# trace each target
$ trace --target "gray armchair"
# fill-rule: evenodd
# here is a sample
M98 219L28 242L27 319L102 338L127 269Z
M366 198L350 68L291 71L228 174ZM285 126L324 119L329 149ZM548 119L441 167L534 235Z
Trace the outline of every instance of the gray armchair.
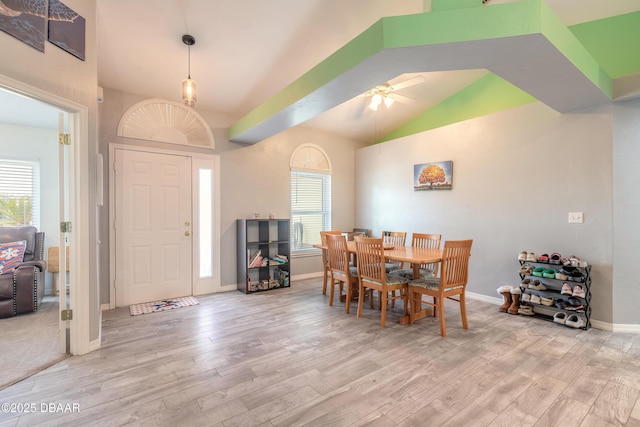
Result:
M44 277L46 266L44 259L44 232L38 232L34 226L20 226L18 227L0 227L0 243L6 243L25 240L26 244L23 261L14 271L4 274L0 274L0 318L9 317L24 313L37 311L44 295Z

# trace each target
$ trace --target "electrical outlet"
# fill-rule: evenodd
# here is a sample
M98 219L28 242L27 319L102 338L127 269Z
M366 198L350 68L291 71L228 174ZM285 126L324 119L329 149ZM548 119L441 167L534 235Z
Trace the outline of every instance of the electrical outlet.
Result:
M571 223L583 223L583 212L569 212L568 217L568 222Z

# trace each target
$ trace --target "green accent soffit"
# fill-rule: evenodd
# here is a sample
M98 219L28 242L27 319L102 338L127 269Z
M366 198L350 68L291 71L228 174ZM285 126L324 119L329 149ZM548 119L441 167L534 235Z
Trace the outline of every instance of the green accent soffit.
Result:
M278 112L325 85L352 67L360 63L383 48L383 28L382 21L378 21L358 36L309 71L235 123L229 129L229 136L232 137L241 133L264 121Z
M569 29L601 65L611 78L617 78L640 72L640 11L570 26Z
M611 97L612 85L610 78L568 28L562 24L558 18L542 0L524 0L517 2L500 4L484 7L474 7L383 18L281 91L232 125L228 133L230 141L259 126L268 127L275 123L273 128L261 133L265 138L272 132L281 132L284 120L287 127L291 127L344 101L330 104L346 94L330 94L336 87L328 86L350 70L363 64L367 60L407 48L442 46L450 43L486 41L541 34L606 96ZM427 64L425 71L438 70L438 65ZM443 62L441 70L453 69ZM415 72L420 70L401 70L407 72ZM328 98L317 97L320 93Z
M398 129L377 141L382 142L422 132L462 121L535 102L535 98L496 75L489 73L474 82L455 94Z

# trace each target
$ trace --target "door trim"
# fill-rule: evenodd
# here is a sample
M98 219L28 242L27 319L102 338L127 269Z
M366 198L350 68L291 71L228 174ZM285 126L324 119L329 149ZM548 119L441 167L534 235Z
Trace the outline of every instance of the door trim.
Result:
M198 204L197 192L199 187L195 183L195 165L205 162L213 165L213 221L213 275L212 280L201 280L198 276L199 269L197 265L199 257L193 256L194 262L192 269L192 287L194 296L220 292L223 291L220 284L221 280L220 263L220 156L186 151L160 149L126 144L110 143L109 148L109 261L110 270L109 277L109 308L113 310L116 306L115 287L115 243L116 234L115 227L115 181L114 170L115 150L125 150L191 157L192 171L192 212L197 212ZM199 228L197 216L193 214L193 234L197 235ZM192 254L198 254L198 240L194 238L192 242Z

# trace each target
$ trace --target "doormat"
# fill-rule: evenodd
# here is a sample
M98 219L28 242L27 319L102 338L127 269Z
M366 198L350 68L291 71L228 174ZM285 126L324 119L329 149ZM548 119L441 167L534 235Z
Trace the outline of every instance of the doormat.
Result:
M195 298L190 296L191 297L182 297L169 299L146 303L134 304L129 306L131 316L165 311L188 306L198 305L199 301Z

